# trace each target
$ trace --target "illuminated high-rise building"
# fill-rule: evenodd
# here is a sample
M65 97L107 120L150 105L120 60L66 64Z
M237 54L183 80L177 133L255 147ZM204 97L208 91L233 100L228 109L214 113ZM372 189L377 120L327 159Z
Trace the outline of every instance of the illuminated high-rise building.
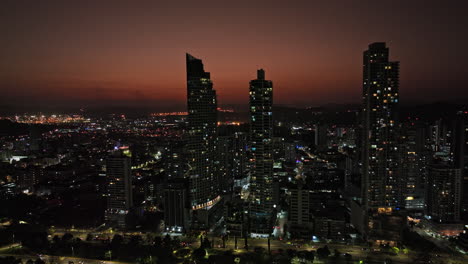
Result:
M251 149L253 161L251 169L250 198L251 202L250 209L250 213L251 217L269 219L274 208L273 193L273 151L272 147L273 129L272 107L273 101L273 86L272 81L265 80L265 73L263 69L257 70L257 79L250 81L250 122L251 126L250 131ZM264 224L253 226L253 230L267 230L268 226L268 220Z
M363 116L362 123L363 134L362 161L362 192L363 204L366 209L389 208L395 208L400 206L402 202L401 187L401 183L397 174L398 170L398 155L397 132L398 125L397 116L397 110L399 98L399 62L395 62L389 61L389 50L384 43L374 43L370 45L368 50L364 52L363 61L363 105L362 112Z
M240 132L236 132L233 136L231 148L232 148L232 163L231 167L233 179L237 180L238 179L242 179L246 177L245 173L246 171L246 165L247 159L246 155L247 137L245 133Z
M216 92L210 79L210 73L204 71L202 60L196 58L186 53L187 87L188 117L187 142L187 156L189 168L188 174L189 182L189 199L192 212L197 211L194 215L198 215L192 219L196 226L202 226L207 224L208 214L206 211L210 210L220 199L219 193L218 180L215 173L215 161L217 129L217 105Z
M436 164L428 166L428 178L427 182L428 186L427 191L427 213L433 221L440 223L449 223L458 222L460 219L460 214L462 183L462 169L444 164Z
M112 152L106 161L107 192L107 209L105 215L107 222L118 227L125 227L126 225L125 219L129 211L133 205L131 170L131 154L128 147L120 147L120 148Z
M363 57L363 101L361 130L362 128L362 139L361 143L362 165L361 212L355 212L356 218L360 213L362 222L358 228L366 238L377 243L385 243L391 245L395 245L397 241L401 240L402 229L406 217L398 213L401 207L405 206L404 194L405 190L404 181L399 173L401 172L400 163L401 157L399 149L399 128L397 108L399 103L399 62L389 61L389 50L385 43L374 43L369 45L369 49L364 52Z

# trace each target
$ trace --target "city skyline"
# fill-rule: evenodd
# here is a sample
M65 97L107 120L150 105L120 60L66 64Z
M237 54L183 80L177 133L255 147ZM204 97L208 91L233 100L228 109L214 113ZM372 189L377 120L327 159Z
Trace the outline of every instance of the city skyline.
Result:
M248 99L246 82L254 77L251 72L258 68L265 68L276 82L276 105L318 106L330 103L359 103L361 95L360 65L361 61L356 51L364 49L368 43L383 41L391 45L397 60L406 62L401 70L403 103L464 99L468 95L461 89L467 83L461 50L467 41L467 37L456 33L467 25L467 19L461 14L465 3L454 3L447 7L437 9L437 4L425 1L423 6L419 2L383 4L366 2L347 4L336 2L326 4L298 2L293 8L275 1L266 6L262 3L250 4L243 2L223 8L218 4L209 2L194 9L188 3L185 8L145 2L137 6L122 2L64 5L48 2L38 5L16 1L7 3L8 14L2 16L2 29L6 32L5 55L1 63L0 88L4 95L0 103L5 106L14 105L34 105L44 107L52 103L55 107L120 106L145 106L184 109L183 53L187 52L203 57L214 74L215 88L218 92L220 105L233 104L247 105ZM253 10L264 5L265 12L255 17ZM349 11L357 8L369 15ZM377 15L370 11L376 8L382 11ZM49 95L39 100L34 100L42 94Z
M151 264L272 263L342 263L459 264L468 262L468 100L466 55L468 16L468 2L406 1L374 1L240 0L233 3L218 1L134 1L112 0L71 2L6 0L0 13L1 50L0 75L0 264L91 263Z

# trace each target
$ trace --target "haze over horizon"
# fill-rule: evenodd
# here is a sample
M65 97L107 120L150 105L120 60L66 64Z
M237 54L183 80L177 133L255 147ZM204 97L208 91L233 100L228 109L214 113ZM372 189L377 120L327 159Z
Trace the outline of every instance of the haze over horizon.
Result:
M362 91L362 52L373 42L386 42L391 51L389 59L401 62L400 93L401 102L428 102L468 98L466 57L467 34L458 34L468 27L468 19L464 13L468 6L466 2L453 2L448 8L437 1L396 1L387 3L370 1L349 2L331 1L325 3L270 1L223 3L218 1L157 3L153 1L142 1L137 4L126 1L83 1L71 3L51 1L5 1L0 14L0 29L2 33L0 72L1 106L46 107L119 106L134 106L167 109L185 109L186 94L185 53L189 53L203 60L205 70L210 72L221 105L242 105L248 102L248 82L255 77L257 68L266 69L266 78L273 81L275 105L317 106L335 103L361 103Z

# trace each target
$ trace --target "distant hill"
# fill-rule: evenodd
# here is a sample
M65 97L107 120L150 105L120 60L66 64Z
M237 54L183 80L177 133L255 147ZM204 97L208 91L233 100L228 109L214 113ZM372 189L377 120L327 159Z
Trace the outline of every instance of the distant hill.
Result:
M413 117L418 117L426 121L433 121L439 119L449 120L455 117L455 115L458 111L467 110L468 108L468 103L463 103L441 102L437 102L433 103L418 105L407 105L400 108L400 118Z

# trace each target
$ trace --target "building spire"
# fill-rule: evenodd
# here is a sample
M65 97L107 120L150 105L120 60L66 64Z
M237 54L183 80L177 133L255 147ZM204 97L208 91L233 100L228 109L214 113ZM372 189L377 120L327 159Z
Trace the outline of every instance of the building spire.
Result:
M258 71L257 69L257 79L260 80L265 80L265 71L263 69L259 69Z

